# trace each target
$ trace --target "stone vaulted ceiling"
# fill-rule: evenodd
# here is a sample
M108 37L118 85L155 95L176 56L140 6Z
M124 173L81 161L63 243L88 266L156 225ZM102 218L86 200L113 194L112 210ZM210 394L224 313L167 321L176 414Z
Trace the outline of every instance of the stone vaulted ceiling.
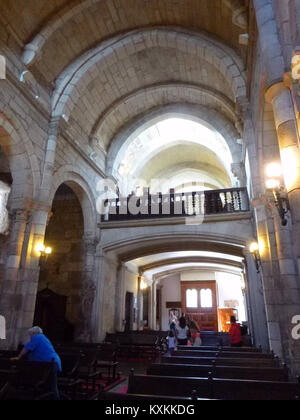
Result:
M106 156L120 131L131 126L144 115L167 106L179 104L198 106L217 115L225 121L224 125L233 132L236 139L240 136L234 131L237 120L235 103L245 96L245 75L243 59L244 51L239 42L239 36L248 32L247 0L50 0L26 0L26 4L19 0L5 0L0 3L1 20L10 26L12 33L17 42L11 45L22 61L23 71L27 70L50 92L49 105L54 116L63 116L69 124L74 138L80 133L80 141L96 147Z

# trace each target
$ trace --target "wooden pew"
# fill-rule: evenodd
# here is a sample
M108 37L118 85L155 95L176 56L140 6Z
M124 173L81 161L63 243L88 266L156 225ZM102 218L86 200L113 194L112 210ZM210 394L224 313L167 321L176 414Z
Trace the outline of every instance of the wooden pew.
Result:
M155 395L133 394L124 394L113 392L105 392L101 397L100 395L100 400L115 401L171 401L180 401L185 402L185 401L208 400L206 399L202 399L195 397L196 396L192 393L191 397L181 397L167 396Z
M53 363L39 362L18 361L11 364L12 375L6 385L6 399L11 400L37 400L46 397L51 399L53 395L51 391L49 381L51 372L53 368Z
M118 334L107 334L105 342L114 344L118 346L118 356L126 358L138 358L140 357L145 358L150 358L154 359L159 353L161 341L157 335L144 333L140 334L126 333L120 333Z
M261 353L262 349L261 348L249 347L233 348L235 347L227 347L207 346L178 346L178 350L183 351L210 351L219 352L217 351L226 352L236 352L257 353Z
M174 356L162 356L160 360L161 363L174 364L181 364L204 365L211 365L214 363L219 366L241 366L256 367L254 366L263 367L280 367L280 362L278 358L270 359L262 359L230 358L224 358L202 357Z
M119 365L118 359L118 352L115 346L115 345L110 346L112 345L103 344L98 351L97 356L96 366L97 370L103 371L101 370L107 371L109 380L109 382L114 382L117 378L117 369Z
M284 382L288 381L288 375L286 369L282 368L249 367L239 367L217 366L213 365L207 366L190 365L158 364L153 364L148 368L147 373L149 375L187 377L207 377L212 376L213 378L234 379L254 380L271 381Z
M297 400L300 396L300 388L299 383L275 382L223 379L183 377L157 376L149 375L147 376L130 374L129 381L128 394L162 395L178 397L189 397L194 390L199 398L203 398L225 400Z
M195 389L200 398L206 398L210 399L212 394L207 378L195 378L173 377L158 376L148 375L149 376L131 374L129 377L128 394L136 394L155 395L159 396L163 395L171 397L190 397Z
M227 351L223 352L222 350L216 352L212 351L198 350L178 350L172 352L172 355L180 357L188 356L189 357L204 357L227 358L236 358L243 359L241 358L252 359L274 359L274 355L265 353L255 352L233 352Z

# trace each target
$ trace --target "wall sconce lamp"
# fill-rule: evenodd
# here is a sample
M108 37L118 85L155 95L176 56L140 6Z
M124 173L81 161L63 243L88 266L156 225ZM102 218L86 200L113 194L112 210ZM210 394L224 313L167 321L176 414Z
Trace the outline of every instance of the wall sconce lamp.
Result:
M280 164L275 162L268 165L266 169L266 177L267 175L266 186L267 190L273 193L274 202L279 214L281 220L282 226L287 226L288 220L286 216L290 210L290 205L286 189L283 185L282 180L282 174L283 176L282 167Z
M43 244L41 243L37 245L36 250L40 255L40 266L42 266L47 262L48 258L52 253L52 249L51 247L47 247Z
M252 242L250 245L249 250L250 248L250 253L251 253L254 259L258 275L260 272L261 261L260 254L260 247L258 242Z
M140 287L141 291L146 290L148 288L148 284L142 279L141 278Z

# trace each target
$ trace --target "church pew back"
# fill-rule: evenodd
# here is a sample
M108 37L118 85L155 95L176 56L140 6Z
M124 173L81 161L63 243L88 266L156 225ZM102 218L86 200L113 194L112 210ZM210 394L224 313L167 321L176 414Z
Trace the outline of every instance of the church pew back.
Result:
M257 359L235 358L227 358L197 357L179 356L175 356L169 357L164 355L161 359L161 363L183 364L206 365L211 365L215 362L219 366L223 365L224 366L246 366L253 367L257 366L264 367L280 367L280 363L279 359Z
M238 380L226 379L199 378L183 377L132 375L129 377L129 384L128 393L137 393L149 395L153 395L182 396L187 397L191 395L193 391L197 391L197 397L204 398L226 400L294 400L300 397L299 384L282 382Z
M216 351L229 352L233 352L260 353L263 351L259 348L251 347L243 347L239 348L229 347L206 346L178 346L178 350L183 351L213 351L218 352Z
M211 399L211 392L207 378L194 378L174 377L156 376L150 375L146 376L142 375L130 375L129 379L128 392L130 394L162 395L173 397L187 397L191 396L194 390L197 390L199 397Z
M286 372L283 368L266 368L250 367L206 366L189 365L159 364L153 364L147 369L147 375L192 377L207 377L211 374L213 378L236 379L254 380L273 381L284 382L288 380Z
M227 352L219 351L215 352L211 351L199 350L178 350L171 353L175 356L204 357L209 357L232 358L237 358L242 359L240 358L253 359L273 359L275 355L265 353L253 352L233 352L225 351Z
M197 400L208 400L206 399L194 398L190 397L170 396L155 395L133 394L124 394L113 392L106 392L101 398L101 400L122 401L192 401L192 399Z

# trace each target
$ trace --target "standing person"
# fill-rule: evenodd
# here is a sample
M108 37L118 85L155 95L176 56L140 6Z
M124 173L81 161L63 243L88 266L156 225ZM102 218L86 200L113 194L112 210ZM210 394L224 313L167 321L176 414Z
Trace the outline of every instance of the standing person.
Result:
M18 361L28 354L28 360L32 362L50 362L54 361L53 369L49 380L52 392L55 400L60 400L58 388L57 379L58 372L62 372L61 360L51 343L46 337L40 327L32 327L28 332L30 340L24 347L18 357L11 359Z
M188 340L190 335L190 331L186 323L186 319L183 317L182 316L179 320L179 324L176 328L176 334L178 342L178 345L185 346L189 345L188 344Z
M169 323L169 329L172 330L173 330L174 334L175 337L175 332L177 324L178 321L176 316L174 312L172 311L170 312Z
M231 346L234 347L242 347L242 337L241 328L240 324L238 324L235 317L233 315L231 318L231 327L229 333L229 334L231 338Z
M168 354L171 355L171 352L175 350L176 346L176 340L174 330L170 330L168 334L167 340L168 344Z

